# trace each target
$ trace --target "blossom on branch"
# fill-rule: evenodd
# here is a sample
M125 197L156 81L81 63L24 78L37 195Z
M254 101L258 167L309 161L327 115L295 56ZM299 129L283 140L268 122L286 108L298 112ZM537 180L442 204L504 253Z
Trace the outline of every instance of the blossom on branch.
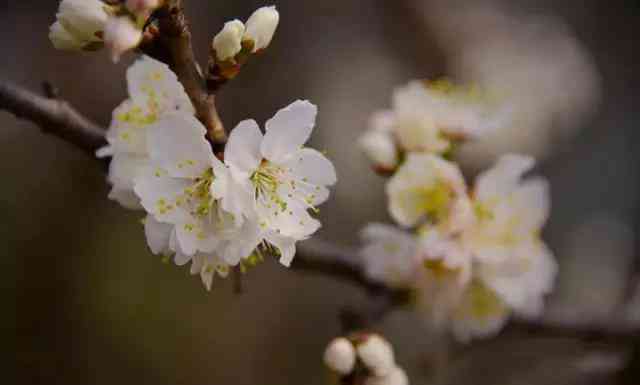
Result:
M416 292L417 306L431 326L442 329L447 327L459 341L496 334L512 314L527 317L538 317L543 309L543 297L551 291L557 270L557 265L552 254L540 238L540 232L549 215L549 195L547 182L541 178L522 179L523 174L533 167L534 161L530 157L518 155L506 155L500 158L494 167L479 176L471 193L467 192L462 176L456 166L434 155L412 154L389 182L391 215L403 226L419 225L415 233L382 225L369 225L364 232L365 244L361 253L365 270L372 278L380 280L393 287L408 287ZM440 194L431 193L434 189L433 174L449 169L449 181L456 181L459 187ZM460 205L451 205L452 191L456 191ZM429 220L418 220L422 216Z
M248 219L254 221L258 226L254 233L255 243L268 242L280 250L281 263L288 266L295 252L295 242L310 237L320 226L320 222L310 216L309 211L317 211L317 206L328 199L329 193L328 187L336 182L336 174L332 163L320 152L304 147L312 132L317 112L316 106L306 101L297 101L277 112L275 116L266 122L264 136L260 131L256 122L252 120L242 121L231 133L225 151L225 162L228 166L234 183L229 185L232 190L229 194L234 197L235 207Z

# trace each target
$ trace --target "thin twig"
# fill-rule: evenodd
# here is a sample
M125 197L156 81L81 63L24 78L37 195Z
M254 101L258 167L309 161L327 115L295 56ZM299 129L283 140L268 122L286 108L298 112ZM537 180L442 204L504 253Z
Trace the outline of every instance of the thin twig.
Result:
M65 101L60 99L47 98L6 81L0 81L0 109L9 111L19 118L30 120L39 126L43 132L56 136L92 154L97 149L105 144L104 129L81 114Z
M228 138L216 107L216 96L208 91L206 83L194 56L190 26L185 16L183 0L169 0L165 6L154 13L159 29L155 39L140 47L143 52L159 60L166 62L176 74L195 107L197 117L207 128L209 138L217 145L224 144Z

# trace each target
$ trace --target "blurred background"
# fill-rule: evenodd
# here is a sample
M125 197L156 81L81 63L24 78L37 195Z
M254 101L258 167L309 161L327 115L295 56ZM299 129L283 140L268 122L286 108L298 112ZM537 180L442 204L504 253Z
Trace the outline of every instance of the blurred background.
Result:
M612 317L640 320L640 309L620 311L620 303L633 289L628 283L640 264L640 112L636 106L640 93L640 4L635 0L532 0L496 1L344 0L302 1L284 0L275 2L281 14L281 24L271 47L220 93L220 112L227 127L251 116L262 123L278 109L301 97L319 105L319 120L312 141L336 163L340 183L321 212L324 227L317 237L347 246L358 245L358 230L370 221L388 221L382 178L375 175L354 144L374 111L389 107L392 90L411 79L442 77L499 87L515 100L519 117L517 126L463 150L461 159L469 176L490 164L501 151L522 151L539 157L537 172L551 179L553 210L544 234L560 264L560 274L544 318L551 320L579 319L586 324L608 322ZM326 343L341 332L337 314L344 307L368 302L361 289L327 278L291 272L269 260L245 276L245 295L233 295L230 281L218 280L209 294L187 269L165 264L148 252L138 213L127 211L108 199L103 166L80 151L5 112L0 112L0 217L0 237L6 301L15 307L17 316L2 319L10 341L15 335L17 383L104 384L324 384L328 378L320 360ZM439 347L417 316L399 309L378 326L395 345L399 364L407 369L413 384L640 384L638 335L611 339L585 338L580 335L545 335L509 329L496 338L453 349L444 370ZM112 65L105 52L78 56L54 50L46 37L59 1L0 0L0 76L36 91L45 79L59 87L61 95L93 119L107 126L112 109L126 97L124 72L135 56L128 55L117 65ZM204 64L209 41L227 19L245 19L264 2L188 0L186 9L192 23L196 53Z

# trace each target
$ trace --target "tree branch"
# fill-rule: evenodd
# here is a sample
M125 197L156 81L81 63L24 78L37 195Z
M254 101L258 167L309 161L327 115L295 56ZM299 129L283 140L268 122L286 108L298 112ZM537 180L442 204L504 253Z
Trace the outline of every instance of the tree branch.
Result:
M214 144L219 145L226 143L227 136L215 104L215 95L208 92L206 82L196 61L193 50L190 27L185 15L183 0L170 0L161 8L154 13L154 17L157 21L159 30L154 39L140 47L142 51L151 56L168 64L175 73L189 96L196 110L196 116L204 125L207 129L208 135Z
M29 120L40 126L43 132L56 136L92 154L100 147L106 143L104 133L104 129L75 110L70 104L63 100L45 97L12 84L6 81L0 81L0 109L13 113L16 117Z
M392 288L369 278L353 259L357 254L355 250L344 249L330 243L312 239L300 244L299 251L292 265L292 269L304 272L323 275L350 283L365 290L374 299L374 304L365 312L358 312L347 309L342 314L343 321L350 329L364 327L380 320L390 311L409 302L411 294L409 290ZM0 81L0 108L11 112L17 116L32 121L41 127L44 132L54 135L92 154L96 149L105 144L104 131L100 126L83 116L63 100L47 98L4 81ZM578 336L588 339L612 338L618 341L626 341L639 336L639 325L617 322L605 322L590 324L582 324L574 320L559 320L544 319L535 321L514 320L509 328L547 335L570 336Z

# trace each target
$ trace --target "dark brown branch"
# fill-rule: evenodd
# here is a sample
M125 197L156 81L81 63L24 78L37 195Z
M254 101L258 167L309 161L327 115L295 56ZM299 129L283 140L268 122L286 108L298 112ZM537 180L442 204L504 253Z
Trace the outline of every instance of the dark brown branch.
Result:
M106 143L103 128L79 113L64 100L48 98L22 88L5 81L0 81L0 109L9 111L19 118L27 119L40 126L43 132L56 136L92 154L97 149Z
M168 64L175 73L189 96L195 108L197 117L206 127L210 138L214 144L225 144L227 137L225 130L216 108L214 94L209 93L206 83L195 58L193 50L191 32L189 24L184 13L183 0L169 0L165 6L155 12L154 16L157 20L158 32L153 40L145 44L140 48L147 54Z

